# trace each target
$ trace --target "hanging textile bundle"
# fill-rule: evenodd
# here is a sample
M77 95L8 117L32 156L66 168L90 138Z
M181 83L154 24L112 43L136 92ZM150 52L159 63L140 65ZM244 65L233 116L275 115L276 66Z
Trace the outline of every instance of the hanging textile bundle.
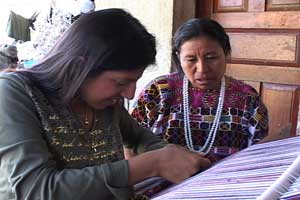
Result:
M18 41L19 40L20 40L24 42L29 41L31 40L30 33L30 27L34 29L33 23L34 23L38 14L36 13L34 13L32 17L28 19L23 17L23 16L17 14L12 11L10 11L10 13L7 25L7 32L8 36L13 38Z

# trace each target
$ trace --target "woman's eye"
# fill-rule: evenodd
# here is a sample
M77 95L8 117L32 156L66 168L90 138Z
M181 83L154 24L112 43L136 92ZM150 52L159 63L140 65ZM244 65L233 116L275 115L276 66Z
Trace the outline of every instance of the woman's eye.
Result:
M124 86L128 83L122 82L118 82L116 83L120 86Z
M205 57L207 60L213 60L217 58L217 56L215 55L209 55Z
M123 87L128 86L129 83L130 85L130 81L124 80L125 81L120 80L122 81L119 80L119 82L117 79L116 83L118 86L119 87Z
M194 63L198 60L196 59L187 59L186 62L190 63Z

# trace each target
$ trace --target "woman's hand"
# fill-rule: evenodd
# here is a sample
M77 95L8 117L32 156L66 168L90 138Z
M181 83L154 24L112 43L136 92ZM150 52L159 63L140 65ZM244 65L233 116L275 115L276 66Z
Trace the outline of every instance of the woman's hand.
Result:
M178 183L187 178L195 174L201 169L206 168L210 166L211 162L200 153L193 152L186 149L177 145L171 144L160 150L157 164L158 175L172 182Z
M129 184L131 185L150 177L158 176L162 177L171 182L177 183L191 176L196 173L201 169L209 167L211 163L209 160L199 153L193 152L188 150L184 148L173 144L169 144L164 148L152 151L133 157L128 160L129 164Z
M134 153L133 149L129 148L123 147L124 152L124 156L127 161L128 159L133 157L137 155L138 154Z

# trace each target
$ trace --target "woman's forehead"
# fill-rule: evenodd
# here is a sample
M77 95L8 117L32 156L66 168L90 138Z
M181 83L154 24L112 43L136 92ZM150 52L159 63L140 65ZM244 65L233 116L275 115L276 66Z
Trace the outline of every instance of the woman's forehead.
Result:
M217 41L214 40L206 37L198 37L196 38L195 38L188 40L181 45L181 50L180 48L181 53L194 53L196 52L201 53L216 52L221 50L222 52L222 48Z
M99 76L109 78L126 79L133 80L137 80L143 73L145 68L140 68L142 69L130 70L107 70L100 74Z

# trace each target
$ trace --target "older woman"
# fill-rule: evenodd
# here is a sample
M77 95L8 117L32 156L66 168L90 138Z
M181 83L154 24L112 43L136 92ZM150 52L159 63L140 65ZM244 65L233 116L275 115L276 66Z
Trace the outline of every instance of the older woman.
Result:
M193 151L200 152L207 154L211 161L216 161L257 142L267 135L268 127L268 119L267 110L260 98L258 93L250 86L240 81L224 75L226 70L226 61L230 57L231 49L229 38L221 25L214 21L209 19L191 19L182 25L175 33L173 43L172 58L178 70L174 73L156 78L143 90L133 108L132 115L141 125L152 130L157 135L164 139L168 142L181 145Z
M146 66L154 62L156 53L155 46L155 39L137 19L121 9L108 9L87 14L81 17L67 30L47 56L39 63L30 69L0 75L0 199L6 200L29 199L51 200L56 199L73 200L78 199L99 200L128 199L134 196L131 186L140 181L153 176L160 176L172 182L178 182L197 172L199 168L209 166L209 160L198 154L174 145L168 145L149 131L138 126L119 102L124 98L132 99L135 92L136 82L143 72ZM123 144L128 144L134 147L139 153L146 152L128 160L124 160L123 149Z

